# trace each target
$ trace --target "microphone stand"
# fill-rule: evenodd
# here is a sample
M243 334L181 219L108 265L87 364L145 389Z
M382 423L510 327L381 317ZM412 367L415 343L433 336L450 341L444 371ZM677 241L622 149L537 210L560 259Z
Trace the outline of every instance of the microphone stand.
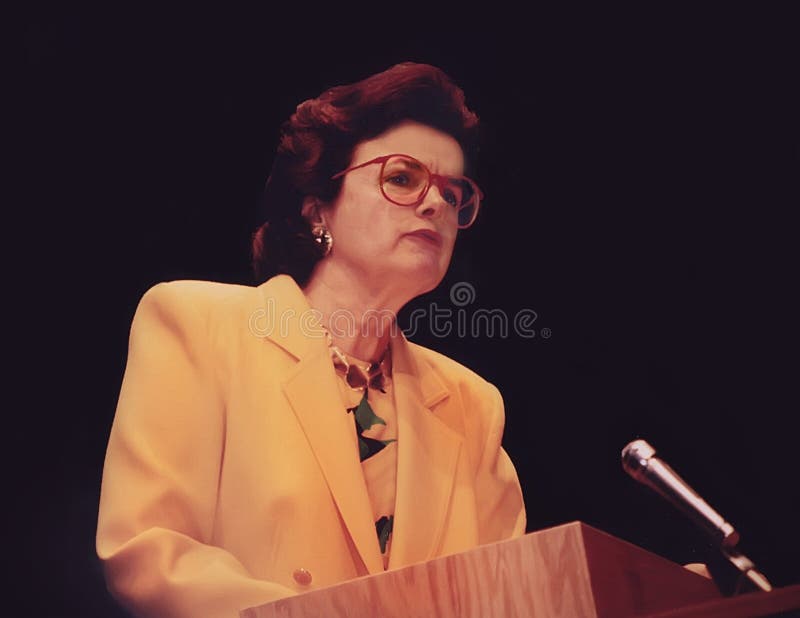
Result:
M735 547L720 547L721 551L725 558L737 568L740 573L733 595L742 593L743 583L748 580L757 587L761 591L769 592L773 589L766 577L756 569L755 564Z

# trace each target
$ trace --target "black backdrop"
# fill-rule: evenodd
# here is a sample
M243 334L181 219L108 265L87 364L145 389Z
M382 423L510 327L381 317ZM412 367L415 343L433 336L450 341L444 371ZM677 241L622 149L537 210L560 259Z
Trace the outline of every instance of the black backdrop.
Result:
M299 102L333 85L356 80L406 59L437 64L458 82L484 123L487 135L476 177L488 196L477 225L460 238L451 270L439 290L408 307L450 306L450 286L466 281L476 293L466 310L536 311L535 336L438 337L422 328L412 339L447 353L499 386L508 409L505 445L516 464L526 498L530 530L579 519L678 562L708 560L708 544L680 515L621 472L619 451L631 438L644 437L742 532L742 547L777 585L800 582L798 520L796 309L797 51L788 11L773 3L769 8L597 9L528 16L489 9L430 14L406 6L343 15L339 10L250 14L41 12L23 23L22 145L25 224L7 229L17 302L35 328L6 330L22 343L14 362L30 379L13 381L24 390L7 451L13 454L10 555L20 567L10 603L21 603L15 615L116 616L92 549L102 462L124 367L130 319L142 292L158 281L191 277L249 284L248 241L256 222L256 203L270 166L279 126Z

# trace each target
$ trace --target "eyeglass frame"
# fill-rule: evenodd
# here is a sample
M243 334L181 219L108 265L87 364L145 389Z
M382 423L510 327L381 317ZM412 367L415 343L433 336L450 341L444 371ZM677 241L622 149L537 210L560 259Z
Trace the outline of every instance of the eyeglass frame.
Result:
M387 154L341 171L331 177L331 180L335 180L352 171L374 164L381 163L381 168L379 176L379 186L381 193L386 200L398 206L416 207L422 203L430 190L431 186L435 185L441 194L444 183L448 180L465 180L474 188L474 195L472 199L476 202L473 215L469 223L463 226L458 223L458 229L466 229L474 224L484 196L483 192L473 180L465 176L450 176L433 173L423 162L409 155L399 153ZM428 173L428 180L425 187L416 201L408 204L391 199L384 190L382 180L386 162L393 157L403 157L419 164ZM456 211L457 215L461 208Z

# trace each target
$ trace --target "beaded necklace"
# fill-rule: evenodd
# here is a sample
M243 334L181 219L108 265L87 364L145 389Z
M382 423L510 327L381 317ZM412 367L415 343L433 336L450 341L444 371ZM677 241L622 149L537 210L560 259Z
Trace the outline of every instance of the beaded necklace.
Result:
M380 361L367 364L361 364L350 361L346 355L338 346L334 345L329 331L325 329L326 337L334 367L339 374L343 376L349 387L354 390L365 391L369 388L376 388L385 394L387 388L391 383L392 365L390 347L386 349Z

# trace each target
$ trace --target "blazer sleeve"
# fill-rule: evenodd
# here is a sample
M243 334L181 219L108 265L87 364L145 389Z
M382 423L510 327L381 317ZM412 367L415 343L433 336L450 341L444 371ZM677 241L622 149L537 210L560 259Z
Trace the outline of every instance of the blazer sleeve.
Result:
M132 323L127 364L108 445L102 479L96 545L110 592L136 616L188 618L238 618L238 610L296 593L285 586L253 578L235 556L211 544L224 435L224 398L214 370L213 330L198 282L161 283L147 291L140 302Z
M492 383L484 382L488 386L489 416L486 432L486 439L478 465L476 477L476 495L479 531L479 544L485 544L522 536L526 529L526 512L522 491L515 468L510 458L501 445L505 422L504 404L500 392Z

